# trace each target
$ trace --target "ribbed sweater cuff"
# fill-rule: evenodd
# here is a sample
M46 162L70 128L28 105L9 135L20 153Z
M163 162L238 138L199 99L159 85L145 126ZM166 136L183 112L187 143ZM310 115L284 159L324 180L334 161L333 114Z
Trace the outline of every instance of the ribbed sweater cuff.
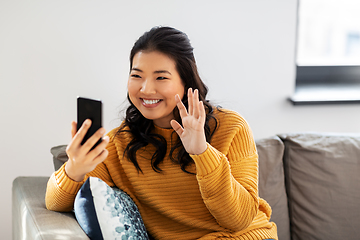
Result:
M76 194L81 187L85 181L85 180L78 182L74 181L69 177L68 176L65 171L65 167L66 163L62 165L62 167L56 172L55 173L55 178L58 186L64 191L69 194Z
M194 161L196 166L197 175L202 176L204 176L212 172L220 165L221 157L221 153L220 153L213 147L208 143L207 142L207 147L206 151L201 154L197 155L190 155Z

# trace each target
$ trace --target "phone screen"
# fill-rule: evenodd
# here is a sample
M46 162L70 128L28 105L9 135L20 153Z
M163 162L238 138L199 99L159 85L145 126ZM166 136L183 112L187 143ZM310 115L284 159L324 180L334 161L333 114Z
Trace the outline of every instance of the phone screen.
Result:
M90 119L92 122L92 124L81 143L82 144L84 144L98 129L102 127L102 104L101 100L97 100L88 98L78 97L77 100L77 131L81 127L83 123L86 119ZM96 147L101 141L101 138L92 148L92 149Z

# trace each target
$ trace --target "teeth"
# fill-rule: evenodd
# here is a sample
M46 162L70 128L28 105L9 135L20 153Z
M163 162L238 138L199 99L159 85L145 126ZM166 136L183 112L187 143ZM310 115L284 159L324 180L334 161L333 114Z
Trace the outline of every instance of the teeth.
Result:
M161 99L155 100L147 100L143 99L144 103L147 104L154 104L159 102L160 100Z

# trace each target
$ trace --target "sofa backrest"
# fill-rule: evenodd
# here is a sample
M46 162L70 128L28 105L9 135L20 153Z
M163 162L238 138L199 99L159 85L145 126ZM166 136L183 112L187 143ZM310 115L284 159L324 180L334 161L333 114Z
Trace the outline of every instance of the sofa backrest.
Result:
M316 239L345 239L349 240L359 239L360 229L360 135L348 135L317 133L295 133L285 134L265 139L255 140L259 156L259 195L269 203L272 209L271 221L277 223L279 240ZM66 145L60 145L51 149L53 156L55 171L68 159L65 152Z
M283 161L284 145L278 136L269 138L263 139L256 141L257 148L259 156L259 195L269 203L272 208L272 213L271 220L277 224L279 240L290 240L290 231L287 198L285 189L284 174ZM53 163L56 172L68 158L65 151L66 149L66 145L60 145L52 148L51 152L53 156Z
M303 133L296 133L292 134L279 135L285 145L284 164L287 193L288 197L292 239L328 239L326 240L339 239L353 240L360 239L360 135L343 134Z
M271 221L275 222L277 226L279 240L290 240L290 226L288 210L288 203L285 186L285 180L283 163L284 145L279 137L275 136L266 139L256 140L256 144L259 157L259 196L268 202L272 209Z

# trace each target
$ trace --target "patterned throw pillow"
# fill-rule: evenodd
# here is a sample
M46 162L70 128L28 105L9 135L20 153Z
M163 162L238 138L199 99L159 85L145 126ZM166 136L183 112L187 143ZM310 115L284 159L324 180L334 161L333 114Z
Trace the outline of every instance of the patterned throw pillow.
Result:
M79 191L75 199L74 208L76 219L81 227L90 239L102 240L103 239L117 239L121 240L134 239L149 239L144 225L136 204L132 200L126 193L117 188L112 188L100 179L93 177L89 177Z

